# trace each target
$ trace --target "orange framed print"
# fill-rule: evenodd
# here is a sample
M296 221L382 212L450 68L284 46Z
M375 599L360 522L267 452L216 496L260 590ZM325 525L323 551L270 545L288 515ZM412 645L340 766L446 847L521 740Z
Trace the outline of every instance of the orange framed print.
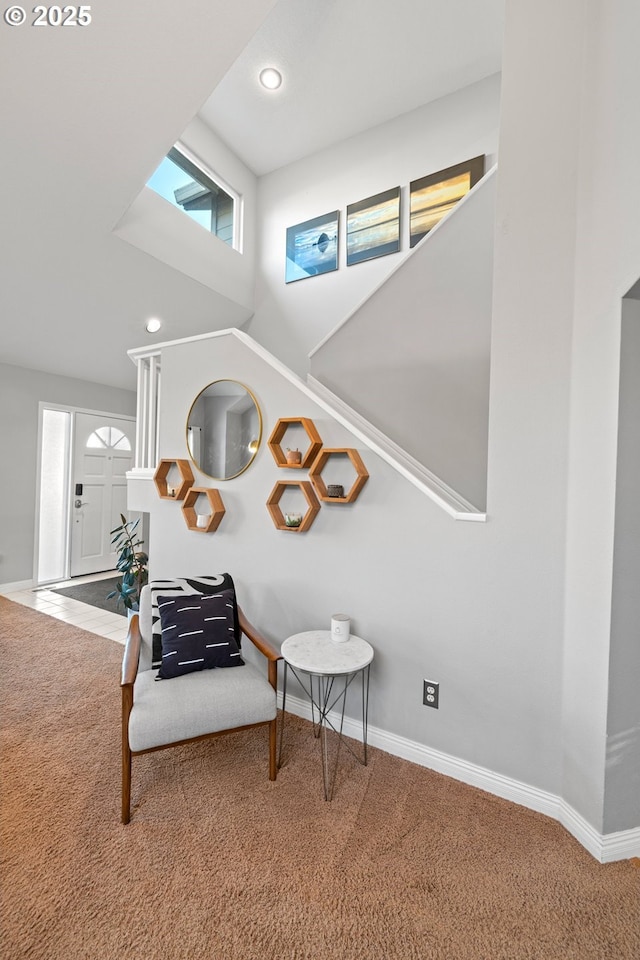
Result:
M444 169L410 183L410 248L414 247L444 216L452 210L459 201L484 175L485 167L485 156L481 155L470 160Z

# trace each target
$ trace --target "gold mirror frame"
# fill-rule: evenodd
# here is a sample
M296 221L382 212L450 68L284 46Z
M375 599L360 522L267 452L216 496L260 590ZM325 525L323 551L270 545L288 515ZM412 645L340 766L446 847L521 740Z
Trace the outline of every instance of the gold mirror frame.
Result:
M199 471L214 480L220 481L233 479L246 471L256 457L262 437L262 417L260 407L253 392L240 381L222 378L209 383L198 393L190 407L186 424L186 444L189 457ZM203 401L217 397L231 400L229 404L217 414L221 419L224 415L225 431L219 442L224 444L224 471L219 470L223 463L221 448L215 450L206 440L214 428L208 425ZM257 423L241 422L246 414L255 410ZM230 385L226 393L222 386L220 392L212 391L218 385ZM196 411L200 402L203 411Z

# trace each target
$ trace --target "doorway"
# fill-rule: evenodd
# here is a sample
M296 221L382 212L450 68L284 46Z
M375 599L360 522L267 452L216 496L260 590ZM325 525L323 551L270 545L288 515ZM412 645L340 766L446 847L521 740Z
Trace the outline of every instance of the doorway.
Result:
M126 514L126 472L132 468L135 433L135 419L127 416L40 404L40 459L37 507L36 560L35 580L39 584L115 569L117 555L111 544L110 531L120 523L120 513Z

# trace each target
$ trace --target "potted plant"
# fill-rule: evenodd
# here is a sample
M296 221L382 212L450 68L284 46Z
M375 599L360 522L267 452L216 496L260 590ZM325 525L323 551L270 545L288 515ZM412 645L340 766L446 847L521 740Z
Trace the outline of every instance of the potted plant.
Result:
M137 549L143 545L143 541L134 537L141 518L129 522L121 513L121 524L111 531L112 538L111 542L119 552L116 568L122 575L122 580L117 583L115 589L107 595L107 599L118 597L118 605L121 601L127 610L138 610L141 589L148 581L148 554Z

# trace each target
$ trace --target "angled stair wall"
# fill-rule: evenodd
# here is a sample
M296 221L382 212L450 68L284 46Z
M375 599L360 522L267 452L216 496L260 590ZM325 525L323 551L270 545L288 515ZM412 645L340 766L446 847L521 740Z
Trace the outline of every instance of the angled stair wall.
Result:
M310 354L310 383L334 395L344 410L351 407L360 422L369 423L375 432L389 438L393 446L481 511L486 507L487 440L489 403L489 381L496 167L439 223L373 294Z

